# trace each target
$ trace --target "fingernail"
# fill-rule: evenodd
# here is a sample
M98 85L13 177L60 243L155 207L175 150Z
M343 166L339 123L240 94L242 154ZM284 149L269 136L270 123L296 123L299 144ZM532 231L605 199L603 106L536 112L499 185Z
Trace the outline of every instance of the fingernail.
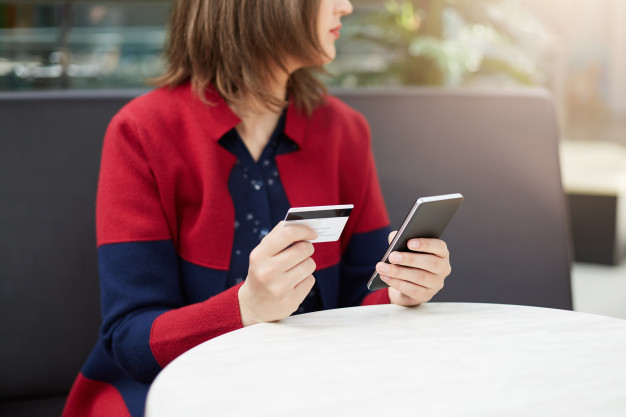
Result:
M390 266L388 264L384 263L378 263L377 268L378 272L387 272L390 270Z
M399 262L401 261L403 257L400 253L396 252L393 252L389 257L392 262Z
M417 249L419 246L419 241L417 240L411 240L409 243L410 250L411 249Z

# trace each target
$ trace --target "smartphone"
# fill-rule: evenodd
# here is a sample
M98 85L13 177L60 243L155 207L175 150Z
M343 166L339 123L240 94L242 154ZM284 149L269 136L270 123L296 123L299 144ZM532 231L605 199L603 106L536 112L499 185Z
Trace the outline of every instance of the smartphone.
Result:
M463 200L463 196L458 193L452 194L418 198L404 220L399 230L390 244L381 261L389 263L388 258L391 253L395 251L405 252L409 251L407 244L410 239L417 238L439 238L451 220ZM367 285L368 289L372 291L388 287L386 283L381 280L378 273L374 272Z

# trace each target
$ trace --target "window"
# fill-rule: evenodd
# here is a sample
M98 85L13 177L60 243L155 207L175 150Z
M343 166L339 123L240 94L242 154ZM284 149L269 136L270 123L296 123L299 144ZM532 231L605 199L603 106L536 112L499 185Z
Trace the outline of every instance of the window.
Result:
M337 45L338 57L327 69L336 76L325 81L333 87L351 87L427 85L461 88L472 87L543 86L554 93L559 109L564 135L571 139L602 140L626 143L626 60L621 52L626 46L626 31L621 23L626 17L626 3L622 0L493 0L353 0L354 14L343 19L344 26ZM133 88L146 86L146 80L161 73L164 67L162 56L166 25L172 0L57 1L0 2L0 91L81 88Z
M70 3L10 3L0 4L0 90L56 89L61 88L122 88L143 86L146 79L159 74L163 67L161 54L165 38L165 27L170 7L170 2L159 1L127 4L119 2Z

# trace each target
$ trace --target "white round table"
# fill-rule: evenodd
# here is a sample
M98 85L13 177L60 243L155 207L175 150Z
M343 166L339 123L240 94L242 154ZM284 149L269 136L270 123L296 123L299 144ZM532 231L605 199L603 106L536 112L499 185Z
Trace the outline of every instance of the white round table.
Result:
M291 317L276 323L260 324L229 333L200 345L177 358L158 375L149 392L146 407L147 417L224 416L425 416L626 416L626 320L553 309L494 304L428 303L414 309L385 305L332 310Z

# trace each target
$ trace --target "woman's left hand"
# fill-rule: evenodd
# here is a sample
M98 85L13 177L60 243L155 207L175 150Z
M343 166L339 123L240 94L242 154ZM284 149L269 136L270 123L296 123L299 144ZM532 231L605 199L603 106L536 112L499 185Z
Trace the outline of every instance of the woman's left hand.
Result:
M409 240L408 245L411 252L392 252L389 257L390 264L379 262L376 267L376 271L380 274L381 279L390 286L388 290L391 303L404 306L414 306L429 301L437 292L443 288L445 279L451 272L449 253L446 243L442 240L421 238ZM392 232L389 236L390 243L396 232Z

